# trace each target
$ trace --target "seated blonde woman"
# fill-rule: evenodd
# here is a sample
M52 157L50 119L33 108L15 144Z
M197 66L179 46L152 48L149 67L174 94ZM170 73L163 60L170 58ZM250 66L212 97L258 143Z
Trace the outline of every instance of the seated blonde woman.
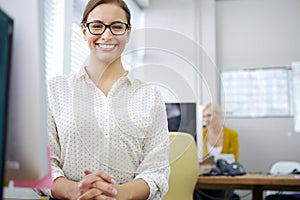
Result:
M209 103L203 107L203 119L206 125L206 126L203 130L203 150L202 148L203 154L203 159L211 155L222 154L233 154L236 162L238 161L239 151L238 133L234 130L229 128L224 125L224 120L221 108L217 103ZM223 190L195 190L194 195L194 200L199 200L222 199L226 199L235 200L239 199L238 195L235 195L232 190L225 191Z

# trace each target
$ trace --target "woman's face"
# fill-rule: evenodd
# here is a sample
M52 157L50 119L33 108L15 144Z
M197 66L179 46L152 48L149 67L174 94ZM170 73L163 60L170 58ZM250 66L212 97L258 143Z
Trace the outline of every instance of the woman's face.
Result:
M210 128L215 127L221 124L220 123L221 118L220 114L216 113L215 114L209 106L207 109L203 111L203 119L206 125L206 127Z
M127 30L124 35L120 35L116 36L112 34L108 27L103 34L99 35L95 35L91 34L87 28L83 25L81 26L82 30L84 39L87 41L91 54L94 54L102 63L109 64L119 59L122 53L129 38L130 30ZM100 21L105 24L109 25L114 22L120 22L127 23L127 20L125 12L122 8L114 4L100 4L92 10L89 14L87 19L87 23L95 21Z

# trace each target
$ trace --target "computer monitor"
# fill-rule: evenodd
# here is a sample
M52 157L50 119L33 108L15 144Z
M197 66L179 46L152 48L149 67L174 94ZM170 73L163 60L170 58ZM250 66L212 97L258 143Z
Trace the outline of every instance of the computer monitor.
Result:
M48 165L47 148L48 144L47 137L47 121L46 86L43 37L43 24L42 1L35 1L31 0L25 1L9 0L11 1L5 1L1 4L1 8L13 19L14 23L11 60L10 70L10 74L6 76L6 82L9 86L7 91L8 103L6 119L7 125L6 140L5 179L17 182L31 182L38 180L46 175L49 169ZM3 30L1 27L1 37Z
M194 102L182 102L178 103L174 102L170 102L166 103L166 108L168 123L168 127L169 131L177 131L186 132L190 134L196 139L197 131L197 104Z
M13 26L13 21L5 12L0 9L0 66L0 181L1 185L0 190L0 199L2 196L3 191L4 171L5 152L6 142L6 135L7 131L6 127L7 123L6 117L7 115L8 97L7 92L8 94L8 84L11 59L12 34Z

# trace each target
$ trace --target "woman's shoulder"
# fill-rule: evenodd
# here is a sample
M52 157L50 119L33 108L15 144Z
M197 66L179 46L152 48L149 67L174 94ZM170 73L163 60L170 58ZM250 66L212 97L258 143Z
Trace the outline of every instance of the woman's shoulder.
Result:
M65 82L66 83L73 79L75 75L76 74L71 74L69 75L62 75L54 76L48 79L47 83L50 85L52 85L61 84Z
M203 136L207 136L206 135L208 131L207 127L204 127L202 131Z
M226 133L233 136L237 136L238 134L239 133L235 130L228 127L224 126L224 133Z
M58 91L67 91L71 88L69 87L73 87L73 83L76 76L75 74L71 74L69 75L62 75L51 77L52 78L48 79L47 84L48 92L52 92L56 93Z

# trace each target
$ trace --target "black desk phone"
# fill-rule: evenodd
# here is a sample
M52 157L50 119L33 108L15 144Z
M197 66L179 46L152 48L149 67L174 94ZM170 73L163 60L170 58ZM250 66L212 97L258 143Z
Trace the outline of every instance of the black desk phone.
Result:
M234 162L229 164L226 160L222 159L218 159L216 163L216 166L214 167L207 173L201 174L204 176L211 176L220 175L233 176L242 175L246 174L246 172L244 168L241 163L238 162Z

